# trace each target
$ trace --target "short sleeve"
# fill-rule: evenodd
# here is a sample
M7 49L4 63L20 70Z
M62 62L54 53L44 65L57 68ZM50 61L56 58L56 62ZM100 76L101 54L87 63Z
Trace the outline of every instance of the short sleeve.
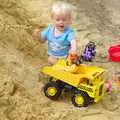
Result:
M67 39L70 43L71 41L76 39L76 36L74 32L72 30L68 35Z
M49 27L45 29L40 33L42 38L45 40L49 39L48 38L48 34L50 30L50 27Z

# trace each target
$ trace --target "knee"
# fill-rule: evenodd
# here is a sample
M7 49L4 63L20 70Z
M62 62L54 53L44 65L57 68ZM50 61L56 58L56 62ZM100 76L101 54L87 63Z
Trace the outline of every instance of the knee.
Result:
M48 59L48 63L51 64L55 64L57 62L57 58L53 57L50 56Z

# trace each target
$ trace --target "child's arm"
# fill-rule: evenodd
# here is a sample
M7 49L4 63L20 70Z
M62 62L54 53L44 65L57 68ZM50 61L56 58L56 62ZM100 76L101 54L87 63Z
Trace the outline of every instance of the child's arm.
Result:
M76 40L72 40L71 43L70 55L71 54L76 54Z
M71 48L69 52L68 59L71 63L73 63L77 61L77 57L76 48L76 40L72 40L71 43Z
M34 38L40 41L40 43L44 43L45 41L41 36L41 31L39 29L35 29L33 32L33 37L36 37Z

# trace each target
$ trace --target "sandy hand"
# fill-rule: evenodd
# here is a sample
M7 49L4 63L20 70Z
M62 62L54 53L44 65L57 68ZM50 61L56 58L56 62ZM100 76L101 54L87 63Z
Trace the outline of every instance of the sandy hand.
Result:
M40 40L41 36L40 35L40 30L38 29L34 29L33 32L32 36L37 40Z
M78 57L76 53L74 54L72 53L68 55L68 61L73 64L75 64L77 61Z

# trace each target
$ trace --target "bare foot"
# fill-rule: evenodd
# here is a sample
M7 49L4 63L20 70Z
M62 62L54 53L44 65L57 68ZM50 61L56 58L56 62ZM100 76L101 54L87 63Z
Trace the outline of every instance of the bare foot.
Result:
M106 80L108 81L105 81L105 90L106 92L110 92L112 87L112 84L110 80Z

